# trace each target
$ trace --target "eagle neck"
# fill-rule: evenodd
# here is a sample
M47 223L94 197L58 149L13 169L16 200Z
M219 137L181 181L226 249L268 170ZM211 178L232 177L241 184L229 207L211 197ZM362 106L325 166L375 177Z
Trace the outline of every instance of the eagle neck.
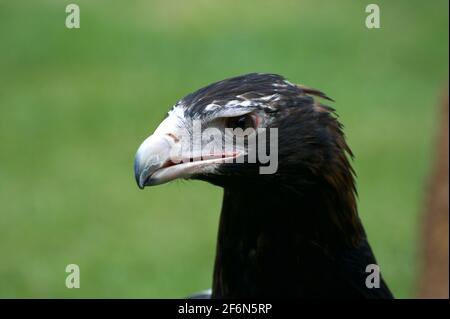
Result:
M296 189L253 186L251 187L225 187L218 234L216 257L213 279L213 298L265 297L272 297L277 294L298 295L299 284L294 283L302 281L302 271L299 266L312 254L332 254L338 249L347 246L346 239L329 218L330 214L337 213L324 211L334 206L329 203L330 194L315 192L302 193Z

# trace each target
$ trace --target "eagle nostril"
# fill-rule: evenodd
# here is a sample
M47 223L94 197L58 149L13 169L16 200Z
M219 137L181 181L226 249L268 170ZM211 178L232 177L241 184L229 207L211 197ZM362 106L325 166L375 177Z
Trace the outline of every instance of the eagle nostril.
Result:
M167 133L166 135L170 137L174 140L175 143L178 143L180 140L177 136L171 133Z

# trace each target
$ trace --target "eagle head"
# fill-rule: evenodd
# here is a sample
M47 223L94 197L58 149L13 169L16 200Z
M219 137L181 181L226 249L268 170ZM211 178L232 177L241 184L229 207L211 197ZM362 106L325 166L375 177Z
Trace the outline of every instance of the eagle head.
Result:
M273 74L252 73L216 82L187 95L176 103L154 132L142 143L137 152L134 165L136 182L140 188L164 183L179 178L204 180L219 185L255 183L260 185L278 183L286 186L303 185L325 181L335 187L339 187L347 183L353 189L352 169L346 156L351 153L347 145L339 123L334 115L333 109L318 102L316 97L332 100L320 91L291 83L281 76Z

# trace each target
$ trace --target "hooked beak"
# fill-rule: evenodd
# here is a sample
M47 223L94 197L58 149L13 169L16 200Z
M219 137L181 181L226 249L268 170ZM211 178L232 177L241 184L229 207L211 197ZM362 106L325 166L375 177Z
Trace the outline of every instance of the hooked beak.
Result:
M223 163L237 158L240 153L234 152L227 154L223 153L219 154L209 154L206 156L195 156L191 154L187 154L175 155L180 153L181 145L180 139L171 133L159 134L155 134L151 135L142 143L137 152L134 163L134 168L135 178L138 186L141 190L146 186L151 186L165 183L178 178L187 178L195 174L212 171L216 164Z
M155 178L151 178L154 174L157 171L165 166L169 166L170 162L170 153L173 147L173 146L170 140L164 136L159 136L151 135L142 143L137 152L134 163L135 178L139 188L142 189L148 185L153 185L157 184L157 180Z

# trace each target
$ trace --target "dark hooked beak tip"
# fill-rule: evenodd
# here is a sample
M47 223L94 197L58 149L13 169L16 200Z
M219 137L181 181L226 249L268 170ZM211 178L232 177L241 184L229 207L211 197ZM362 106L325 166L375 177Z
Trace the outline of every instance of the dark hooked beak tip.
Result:
M145 184L146 180L141 179L142 174L139 163L138 158L136 158L134 162L134 166L135 180L137 185L141 190L145 188Z
M145 188L145 184L141 184L137 179L137 184L139 189L143 190Z

